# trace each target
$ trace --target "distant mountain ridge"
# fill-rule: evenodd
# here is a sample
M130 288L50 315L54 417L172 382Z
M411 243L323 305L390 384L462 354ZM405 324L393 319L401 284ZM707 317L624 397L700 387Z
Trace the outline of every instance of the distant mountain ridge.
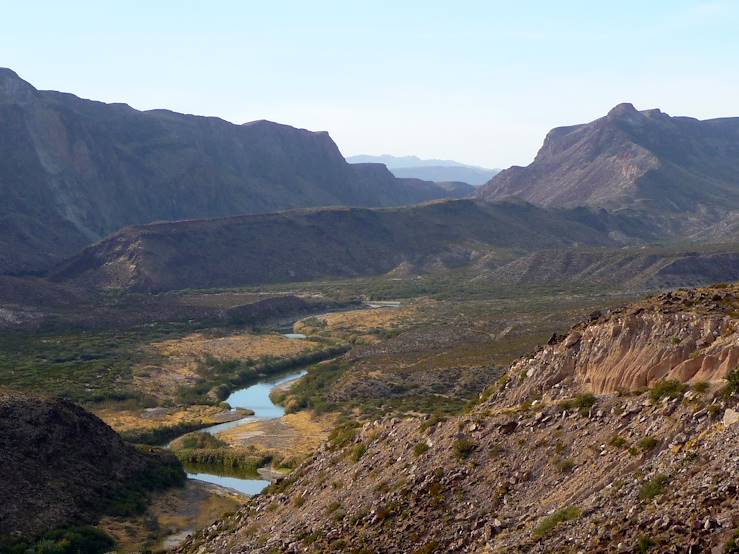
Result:
M151 224L127 228L91 246L56 268L50 276L53 281L101 289L121 289L141 291L161 291L188 288L207 288L304 281L329 277L353 277L383 274L405 265L433 269L465 266L490 248L530 250L545 248L562 248L579 245L614 246L644 237L653 238L651 229L627 217L615 217L604 211L543 209L521 202L490 203L477 200L453 200L408 207L379 209L341 208L287 211L273 214L250 215L208 220Z
M415 178L437 182L454 181L460 181L476 186L483 185L500 170L460 163L452 160L422 159L416 156L394 156L385 154L377 156L369 155L359 155L346 157L349 163L383 163L396 177L405 178Z
M166 110L138 111L124 104L105 104L54 91L39 91L8 69L0 69L0 195L0 273L39 270L122 227L155 221L218 217L246 213L260 213L292 208L338 205L379 207L412 204L441 198L470 195L470 186L443 187L416 179L397 179L381 164L347 164L327 133L309 131L266 121L236 125L217 118L186 115Z
M624 103L613 108L607 115L589 123L552 129L547 136L534 161L527 167L515 166L501 172L477 192L480 197L490 200L517 197L541 206L560 207L587 206L618 210L628 209L641 212L646 217L661 219L666 227L670 227L683 234L706 234L709 227L739 209L739 118L724 118L701 121L690 117L672 117L657 109L638 111L630 104Z

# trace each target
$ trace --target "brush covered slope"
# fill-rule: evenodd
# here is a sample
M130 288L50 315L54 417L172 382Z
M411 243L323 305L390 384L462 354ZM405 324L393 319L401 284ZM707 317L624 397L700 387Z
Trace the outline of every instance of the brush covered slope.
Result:
M164 223L128 228L88 248L55 269L50 277L55 281L102 288L155 291L311 280L320 277L350 277L385 273L405 264L424 267L457 267L465 264L490 247L527 250L578 245L619 245L621 240L635 240L639 236L651 236L651 229L635 220L585 209L565 210L538 208L522 202L492 203L470 200L455 200L402 208L375 209L345 208L296 211L210 220Z
M4 470L0 484L0 550L15 543L31 543L48 532L65 527L94 523L104 514L128 514L143 508L150 491L184 483L185 475L178 461L172 456L153 449L140 450L125 443L113 430L92 414L69 402L0 390L0 464Z
M217 118L186 115L166 110L138 111L124 104L105 104L54 91L39 91L8 69L0 68L0 190L3 200L0 210L0 272L37 271L122 227L155 221L214 217L325 205L392 206L470 194L473 187L443 187L416 179L397 179L381 164L347 164L329 135L261 120L239 126Z
M526 167L513 166L493 177L479 192L482 197L493 200L514 196L542 206L596 206L613 210L630 209L642 211L659 220L666 226L684 233L708 232L702 227L715 224L718 218L727 218L739 208L739 118L723 118L702 121L687 117L672 117L657 109L638 111L630 104L619 104L605 116L589 123L553 129L547 136L533 163Z
M739 441L739 375L735 369L739 356L739 286L667 293L631 307L593 316L533 355L520 360L463 415L447 419L394 417L340 429L318 454L250 504L186 541L178 551L191 553L342 552L521 552L735 552L739 519Z

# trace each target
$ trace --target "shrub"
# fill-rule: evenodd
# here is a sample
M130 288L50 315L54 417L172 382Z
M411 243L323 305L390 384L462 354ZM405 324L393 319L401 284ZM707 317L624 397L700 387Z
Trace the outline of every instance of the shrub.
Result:
M667 397L672 399L681 397L688 388L686 385L676 380L664 380L656 383L650 391L650 398L655 402Z
M699 381L701 382L697 382L692 385L692 390L696 392L701 394L707 391L709 385L708 383L704 381Z
M358 431L358 423L353 422L349 422L337 426L330 432L328 439L333 446L339 448L346 446L354 440Z
M446 420L446 418L438 415L434 415L422 423L418 429L422 432L426 432L432 429L438 424Z
M367 450L366 446L362 443L361 443L354 446L351 450L349 456L350 460L354 462L358 462Z
M569 458L563 458L565 459L560 459L555 462L555 465L561 473L568 473L572 471L575 466L575 464L573 460Z
M729 397L739 392L739 368L729 373L726 378L727 384L723 391L725 397Z
M298 508L301 507L305 504L305 498L302 496L296 496L293 500L292 505Z
M622 448L626 447L628 443L626 439L618 435L615 435L610 439L609 444L612 446L618 448Z
M642 500L649 500L664 493L669 480L667 476L663 474L659 474L642 485L639 490L639 498Z
M654 449L658 444L658 440L651 436L647 436L639 441L638 446L642 451L646 451Z
M466 438L462 438L455 441L453 447L455 454L458 459L465 459L469 457L476 448L476 444L472 441Z
M534 530L534 538L540 538L549 535L558 524L576 519L580 516L580 512L579 508L573 506L564 508L545 518Z
M655 544L653 540L649 537L645 535L641 535L639 539L637 547L637 553L644 554L648 552Z
M424 442L419 442L421 443L416 444L414 448L414 454L416 457L420 456L429 450L429 448L428 444Z

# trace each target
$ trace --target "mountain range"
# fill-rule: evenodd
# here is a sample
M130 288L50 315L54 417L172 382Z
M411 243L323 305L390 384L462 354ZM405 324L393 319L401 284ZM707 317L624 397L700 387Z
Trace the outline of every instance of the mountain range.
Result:
M0 272L25 272L43 269L124 226L163 220L176 220L269 212L291 208L337 205L378 207L411 204L440 198L469 196L473 188L464 184L439 185L417 179L397 179L381 164L347 164L329 135L265 121L236 125L217 118L181 114L166 110L138 111L125 104L105 104L54 91L39 91L8 69L0 69L0 191L4 200L0 209Z
M356 155L347 157L347 161L351 163L382 163L398 178L414 178L437 182L462 182L477 186L484 184L500 170L465 164L451 160L429 159L422 159L416 156L368 155Z
M658 220L663 227L681 235L720 238L722 234L721 222L735 229L736 212L739 208L739 118L724 118L701 121L690 117L672 117L657 109L638 111L630 103L616 105L606 116L589 123L557 128L549 132L534 161L527 167L512 167L498 174L478 191L480 197L490 200L517 197L541 206L556 207L588 206L616 210L628 210L641 213L643 217Z

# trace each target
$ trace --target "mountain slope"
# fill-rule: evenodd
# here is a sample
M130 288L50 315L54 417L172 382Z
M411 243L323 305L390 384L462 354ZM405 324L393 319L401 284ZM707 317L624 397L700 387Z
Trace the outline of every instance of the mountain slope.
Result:
M667 219L665 226L686 230L700 228L716 223L716 218L739 208L739 118L727 118L702 121L686 117L672 117L658 110L637 111L631 104L619 104L604 117L590 123L558 128L550 131L534 161L528 167L512 167L498 174L478 192L482 198L493 200L515 196L542 206L572 206L583 205L613 209L640 209L647 217Z
M102 514L123 512L136 509L150 491L184 482L184 473L174 457L144 452L124 443L116 433L95 416L68 402L0 390L0 460L4 474L0 484L0 552L6 542L33 542L37 537L57 528L86 523L95 523Z
M529 249L578 245L619 245L614 236L649 236L650 229L639 222L587 210L547 210L520 202L492 203L468 200L456 200L403 208L375 209L345 208L295 211L209 220L163 223L127 228L86 249L54 270L52 280L94 287L154 291L310 280L323 277L349 277L385 273L403 264L453 267L465 264L489 247Z
M464 164L450 160L426 160L413 156L398 157L389 155L374 156L368 155L357 155L346 158L351 163L364 163L368 162L385 164L396 177L421 179L436 182L455 181L467 183L474 186L478 186L485 183L496 174L499 170Z
M428 181L397 179L381 164L347 164L327 132L316 133L266 121L235 125L217 118L186 115L164 110L138 111L124 104L104 104L53 91L38 91L9 69L0 69L0 193L3 197L0 213L0 273L41 269L124 226L162 220L204 218L324 205L388 206L409 204L457 195Z
M735 463L739 452L739 373L730 373L739 358L737 343L739 287L735 286L665 294L621 310L591 316L563 337L555 337L534 355L520 360L463 415L443 420L408 416L387 418L335 433L335 439L264 496L186 541L179 552L325 552L329 551L517 553L736 552L729 547L739 528L739 466Z

